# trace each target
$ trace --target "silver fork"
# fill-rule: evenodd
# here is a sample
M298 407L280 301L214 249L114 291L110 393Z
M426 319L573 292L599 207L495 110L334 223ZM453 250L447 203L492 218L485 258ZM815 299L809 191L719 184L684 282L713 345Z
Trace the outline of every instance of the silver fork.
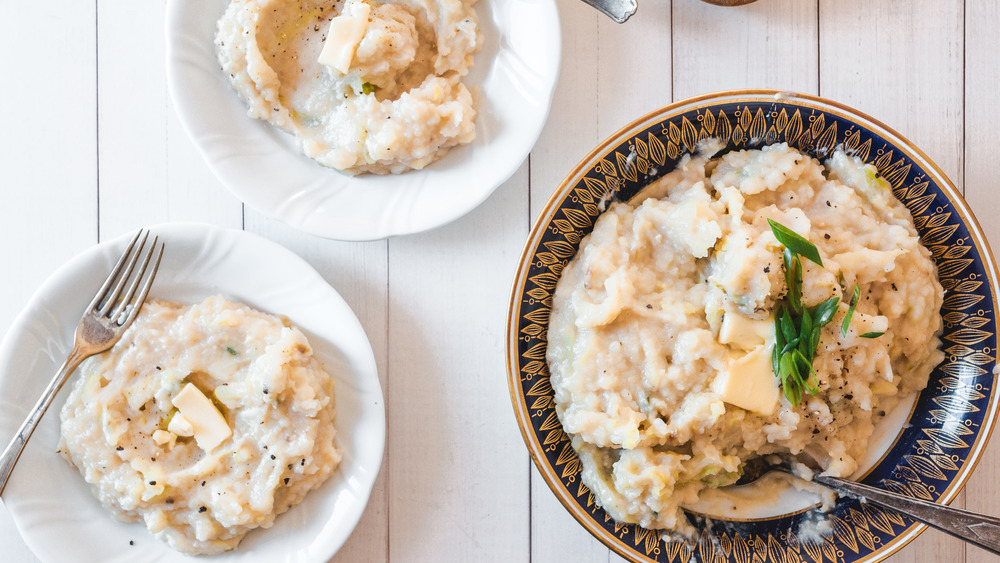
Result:
M149 232L142 228L132 240L106 280L84 313L76 329L74 347L34 407L0 457L0 493L1 495L18 459L33 431L58 392L81 362L91 356L108 350L115 344L136 317L146 298L158 269L164 246L156 236L147 250L146 245ZM141 265L135 269L141 256Z

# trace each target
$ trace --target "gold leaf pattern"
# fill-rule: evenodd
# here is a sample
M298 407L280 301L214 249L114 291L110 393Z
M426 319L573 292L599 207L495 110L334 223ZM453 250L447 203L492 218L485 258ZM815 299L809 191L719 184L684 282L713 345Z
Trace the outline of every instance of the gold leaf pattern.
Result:
M775 121L774 127L776 131L780 133L785 127L789 121L787 114L787 109L782 108L779 113Z
M984 299L985 296L969 294L951 294L944 297L942 308L944 309L957 310L963 310L968 309L977 304Z
M766 124L762 108L758 108L750 125L749 130L749 134L751 142L757 142L765 137L766 129Z
M596 166L595 171L604 176L617 177L617 171L612 163L605 158L601 158Z
M833 122L819 138L816 143L816 150L821 152L832 152L835 148L837 144L837 123Z
M888 152L884 153L875 159L874 164L881 174L884 175L884 170L886 170L891 162L893 151L889 150Z
M893 527L883 510L869 503L862 503L862 507L871 526L888 535L896 535Z
M803 542L802 547L814 563L820 563L823 559L822 549L822 544L810 541L808 542Z
M854 535L852 527L847 524L844 520L834 515L830 515L830 519L833 525L834 533L839 543L847 547L857 555L859 551L857 541Z
M928 230L922 235L921 239L924 244L929 246L943 243L953 235L958 228L958 224L954 225L947 225Z
M995 358L991 355L980 352L976 352L967 356L964 360L972 363L978 365L985 365L993 362Z
M929 186L930 182L929 181L925 181L914 184L909 190L909 197L915 198L920 196L924 194ZM941 215L937 217L942 217L946 218L942 222L946 221L949 216L950 218L951 213L946 213Z
M744 106L744 108L739 111L738 123L740 128L745 131L749 129L751 124L752 119L751 114L752 113L748 106Z
M933 402L944 408L951 413L968 413L977 412L981 410L972 403L957 395L946 395L944 396L936 397L932 399Z
M620 174L624 178L629 181L635 182L637 179L637 174L634 165L629 161L629 157L618 152L615 152L615 156Z
M636 153L639 157L645 158L649 158L648 148L646 142L637 136L634 140L635 145Z
M933 501L933 496L928 489L923 483L919 482L910 482L909 485L910 489L915 497L920 499L929 501Z
M717 546L714 540L714 537L707 527L702 529L697 544L700 557L702 563L715 563L720 560Z
M791 145L794 145L802 131L802 121L800 111L796 110L791 119L785 132L785 141Z
M904 458L913 468L916 472L925 477L937 480L946 480L947 478L941 470L932 462L929 459L918 456L910 455L905 455Z
M964 377L969 378L984 375L987 371L979 367L958 362L950 362L938 367L945 373L957 377Z
M528 325L521 330L521 333L528 336L537 336L541 334L545 331L545 327L534 323L529 325Z
M601 180L589 177L585 177L584 182L587 188L592 195L598 199L602 198L610 192L606 184Z
M550 311L545 308L540 308L532 311L524 315L523 318L532 322L547 322L550 315Z
M681 145L681 132L679 128L675 123L671 122L668 128L668 135L671 142L675 145Z
M967 443L956 435L941 428L925 428L921 430L932 439L937 444L942 448L963 449L970 447Z
M715 119L710 109L707 109L704 114L702 120L702 124L703 130L710 134L714 134L715 124Z
M665 147L661 141L651 133L648 135L648 140L650 151L650 158L659 165L662 166L666 163L666 151Z
M686 117L683 117L681 123L681 140L686 149L690 152L694 152L698 139L697 130L690 120Z
M737 563L751 563L751 549L747 542L742 535L735 535L733 542L733 557Z
M856 528L855 530L859 543L865 546L868 550L873 551L876 549L875 539L871 532L866 529L860 528Z
M536 382L526 393L527 396L538 396L551 394L553 392L549 378L543 378Z
M745 129L741 126L737 126L733 129L732 138L732 142L736 145L742 145L745 137L744 133Z
M914 215L919 215L926 211L926 210L932 203L936 197L936 194L932 193L912 199L907 202L909 207ZM924 225L925 229L928 225Z
M727 533L722 533L717 539L719 545L722 550L725 557L729 557L732 552L732 543Z
M972 259L958 259L954 260L950 260L939 262L939 275L943 277L951 277L956 275L964 270L975 261Z
M983 283L978 281L972 280L967 280L960 283L953 288L953 291L957 292L966 293L976 292ZM984 320L984 324L990 322L986 319L979 319Z
M536 288L527 291L526 294L530 297L537 301L548 301L551 297L550 293L544 290L545 289Z
M529 359L533 359L544 360L545 358L546 346L544 342L543 343L539 343L533 346L528 350L522 354L522 356Z
M575 209L564 209L562 211L568 220L575 226L580 228L591 223L589 216L587 214Z
M945 470L952 471L958 471L959 467L950 456L946 455L931 455L930 458L936 464L940 467Z
M968 246L960 246L956 245L948 248L942 256L945 259L961 258L967 254L972 248Z
M718 132L717 136L722 139L730 139L732 134L732 125L724 110L719 110L719 117L717 122Z
M975 350L967 346L961 345L955 345L947 348L945 350L946 353L954 356L963 357L975 353Z
M769 533L767 543L768 547L767 551L770 557L770 560L774 563L786 563L784 549L780 543Z
M534 411L538 411L543 410L554 407L554 399L550 396L546 396L542 397L538 397L530 406L530 410ZM548 438L542 443L547 445L549 443ZM561 437L557 439L561 441Z
M978 329L962 328L944 336L944 339L960 344L972 346L978 344L991 337L991 333Z
M849 135L846 140L844 140L842 144L845 151L849 154L854 154L857 147L860 142L860 130L856 130L853 134Z
M667 144L666 151L667 154L670 159L676 159L680 155L680 151L676 144L672 140Z
M938 227L947 223L951 216L951 212L947 212L930 216L925 216L927 220L925 227L930 228ZM951 247L951 249L964 249L961 253L962 256L972 248L970 247ZM955 256L945 256L950 258Z
M872 144L872 139L869 138L858 148L855 154L864 162L868 162L871 148Z

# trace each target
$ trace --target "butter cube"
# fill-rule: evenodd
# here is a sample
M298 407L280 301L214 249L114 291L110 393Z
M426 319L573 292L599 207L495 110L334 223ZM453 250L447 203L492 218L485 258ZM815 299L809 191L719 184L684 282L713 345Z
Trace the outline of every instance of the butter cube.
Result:
M207 452L212 450L232 435L232 431L221 414L210 400L193 384L189 383L171 400L179 412L175 414L168 426L168 430L182 436L178 431L182 429L179 425L175 430L175 424L182 425L188 422L198 445Z
M749 351L774 340L774 322L773 318L762 320L754 319L735 313L727 312L723 318L719 332L718 341L723 344L730 344L743 350Z
M772 415L779 401L779 388L777 379L772 372L771 363L772 345L760 345L752 351L729 361L727 369L717 375L712 385L712 390L720 395L724 402L766 416Z
M367 30L371 8L366 2L349 0L345 3L341 13L331 20L323 48L318 58L318 62L324 65L332 67L344 74L348 72L357 49Z

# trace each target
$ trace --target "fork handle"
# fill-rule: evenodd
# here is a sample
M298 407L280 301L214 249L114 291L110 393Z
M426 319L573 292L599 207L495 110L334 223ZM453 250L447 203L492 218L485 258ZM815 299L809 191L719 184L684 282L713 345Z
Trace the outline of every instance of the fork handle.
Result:
M837 491L860 497L864 500L892 510L983 548L992 553L1000 555L1000 518L980 514L897 494L881 489L855 482L831 477L816 476L815 480Z
M68 358L62 365L41 396L28 416L23 422L14 437L7 446L0 457L0 496L3 491L18 459L41 418L72 373L85 357L74 347Z

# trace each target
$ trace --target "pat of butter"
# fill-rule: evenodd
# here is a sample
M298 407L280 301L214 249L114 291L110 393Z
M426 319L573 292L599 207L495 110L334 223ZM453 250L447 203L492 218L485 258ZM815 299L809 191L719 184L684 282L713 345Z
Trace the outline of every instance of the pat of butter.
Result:
M348 72L352 60L359 45L367 30L371 8L366 2L349 1L344 6L342 12L331 20L323 48L318 58L318 62L324 65L332 67L344 74Z
M189 423L199 447L207 452L212 450L232 435L232 431L221 414L210 400L193 384L189 383L171 400L179 412L175 414L168 426L168 430L180 435L173 427L175 422L179 424ZM178 422L179 417L183 422Z
M749 351L774 340L774 320L771 318L763 320L754 319L735 313L727 312L723 318L719 332L718 341L723 344L731 344L741 349Z
M727 369L719 374L713 382L712 390L720 395L724 402L766 416L772 415L779 401L779 389L777 380L772 372L771 361L772 345L761 345L745 355L729 361Z
M189 437L194 434L194 427L179 411L172 416L167 429L170 432L178 436Z

